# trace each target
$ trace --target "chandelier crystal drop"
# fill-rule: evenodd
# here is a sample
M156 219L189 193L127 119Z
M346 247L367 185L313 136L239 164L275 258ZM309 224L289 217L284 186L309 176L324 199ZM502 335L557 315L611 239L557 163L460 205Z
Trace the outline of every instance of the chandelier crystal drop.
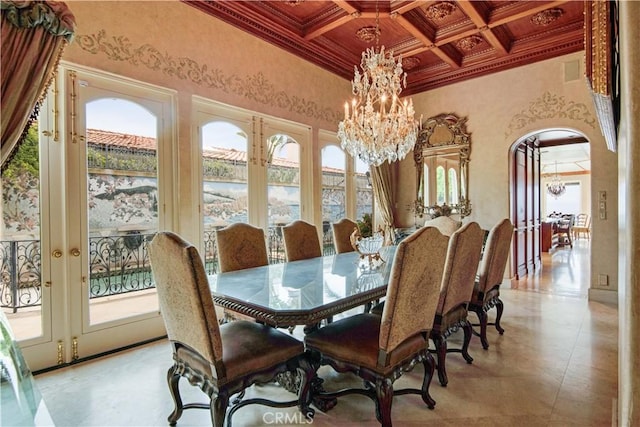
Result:
M555 167L555 174L552 179L551 182L547 183L547 192L551 195L556 199L562 195L566 192L566 188L564 183L560 179L559 175L557 173L557 161Z
M350 104L345 102L345 119L338 124L338 135L342 148L354 157L358 156L363 162L377 167L385 161L392 162L403 159L409 151L413 149L418 134L418 121L416 121L412 100L400 100L399 95L406 86L406 74L403 70L401 56L396 62L391 51L386 52L383 45L378 52L372 47L362 52L361 71L354 65L354 78L352 82L352 92L355 97Z

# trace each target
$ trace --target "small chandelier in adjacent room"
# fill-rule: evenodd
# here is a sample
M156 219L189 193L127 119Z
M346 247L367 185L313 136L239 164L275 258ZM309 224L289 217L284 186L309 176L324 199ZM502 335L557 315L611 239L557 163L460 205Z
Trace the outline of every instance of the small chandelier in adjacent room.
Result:
M338 134L342 147L353 157L357 156L368 165L378 166L385 161L392 162L403 159L409 151L413 149L417 137L418 123L415 117L412 100L399 101L399 94L406 85L406 74L403 70L401 56L396 62L391 51L386 51L382 45L379 50L368 48L362 54L361 73L355 65L352 83L352 91L355 96L349 107L349 102L345 103L345 119L339 123ZM377 48L380 33L378 7L376 2L376 25L374 34Z
M554 197L557 198L562 195L566 192L565 184L561 181L559 176L557 172L557 162L555 162L555 174L552 179L551 182L547 183L547 192Z

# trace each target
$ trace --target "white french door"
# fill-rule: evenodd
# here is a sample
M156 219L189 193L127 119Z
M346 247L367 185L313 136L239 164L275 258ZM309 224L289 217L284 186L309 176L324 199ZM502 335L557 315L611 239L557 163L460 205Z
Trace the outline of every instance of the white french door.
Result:
M313 223L312 170L310 131L306 126L266 116L199 98L193 100L194 159L199 163L193 167L200 172L194 175L193 188L201 188L202 194L199 205L200 229L198 236L191 236L192 240L201 242L201 253L205 253L205 264L212 267L215 263L214 230L234 222L246 222L264 229L269 237L269 228L275 227L275 221L288 222L297 219L304 219Z
M2 249L14 252L5 259L17 259L17 288L23 292L17 296L24 307L14 311L4 308L30 368L35 371L62 364L165 335L164 325L159 312L146 246L158 229L172 229L174 184L171 121L175 100L172 92L64 64L40 110L39 131L39 188L21 189L33 203L19 206L26 213L15 219L12 230L3 230ZM34 222L30 216L39 220L30 237L24 231ZM3 219L7 219L7 206L3 205ZM14 236L4 237L7 231L13 232ZM39 285L33 282L39 273Z
M65 69L68 136L66 155L67 176L66 189L67 225L66 248L68 276L67 280L70 310L69 327L71 346L71 359L80 358L165 335L164 325L160 315L147 252L147 244L158 230L170 227L173 191L171 141L172 94L167 91L79 69Z

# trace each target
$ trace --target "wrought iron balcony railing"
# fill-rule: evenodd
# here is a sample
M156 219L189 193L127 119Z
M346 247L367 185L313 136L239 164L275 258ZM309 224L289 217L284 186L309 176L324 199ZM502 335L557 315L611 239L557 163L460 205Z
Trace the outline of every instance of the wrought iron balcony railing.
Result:
M89 238L89 266L90 272L89 283L90 299L141 291L155 287L152 276L147 247L148 243L154 237L154 233L143 234L135 232L110 236L94 237ZM41 250L40 240L0 241L0 307L10 309L15 313L20 308L39 306L42 302ZM280 227L270 227L268 231L268 258L270 263L285 262L284 246ZM207 274L217 273L217 254L214 230L207 230L204 234L204 258ZM333 239L330 231L325 230L322 238L323 254L334 254Z

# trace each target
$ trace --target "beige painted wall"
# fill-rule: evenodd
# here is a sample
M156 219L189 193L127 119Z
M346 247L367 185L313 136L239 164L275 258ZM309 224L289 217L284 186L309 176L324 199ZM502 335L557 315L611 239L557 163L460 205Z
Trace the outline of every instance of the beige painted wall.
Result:
M591 287L597 287L595 278L599 274L608 274L610 285L602 290L617 290L617 154L609 151L599 128L587 83L584 77L584 53L580 52L448 86L413 96L416 111L425 118L444 113L454 113L461 117L467 117L467 129L471 134L470 188L469 193L473 211L468 220L477 221L484 228L489 228L501 219L510 215L509 182L509 160L511 147L526 136L548 129L557 128L569 129L583 133L590 142L592 163L591 186L591 211L596 212L597 191L607 191L608 200L607 220L593 220ZM405 159L399 167L397 216L400 226L412 226L414 221L413 215L405 209L415 197L415 169L412 159ZM565 82L564 63L580 62L581 78Z
M640 2L619 1L620 15L621 113L621 122L619 136L620 166L619 170L620 190L620 246L619 250L620 262L619 318L618 385L618 426L640 426L640 348L640 310L638 302L640 298L640 213L640 169L640 82L637 74L640 67L640 50L637 45L640 38Z
M194 209L199 198L198 190L192 188L190 174L192 170L191 97L197 95L217 101L308 125L312 128L314 158L319 158L318 130L336 130L343 100L350 94L350 82L336 76L177 1L128 1L90 2L74 1L69 4L78 22L76 41L65 51L64 60L175 90L177 94L177 110L175 115L178 143L179 232L191 229L197 220ZM470 196L473 206L472 220L487 228L509 214L509 148L527 134L551 128L568 128L584 134L591 143L592 167L592 195L601 190L608 191L609 214L606 220L593 221L592 277L606 273L610 279L610 289L617 288L617 210L616 154L607 151L595 119L592 102L584 78L564 82L564 62L583 61L583 53L577 53L434 90L413 97L417 112L425 118L446 112L468 117L468 129L473 136L470 169ZM414 198L415 171L412 158L407 157L396 172L399 195L396 205L399 226L413 226L413 216L405 208Z

